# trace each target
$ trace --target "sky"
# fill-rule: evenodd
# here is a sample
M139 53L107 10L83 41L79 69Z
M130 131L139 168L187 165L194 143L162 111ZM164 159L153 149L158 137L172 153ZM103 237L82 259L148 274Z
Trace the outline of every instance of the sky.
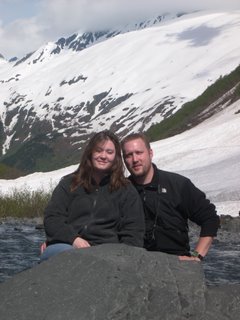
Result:
M20 58L33 51L37 50L40 46L45 44L49 41L56 41L62 37L67 37L76 32L83 32L89 30L94 30L108 28L129 23L133 21L140 21L163 13L188 12L199 10L240 10L240 0L196 0L192 1L186 0L86 0L0 0L0 52L7 60L16 56Z

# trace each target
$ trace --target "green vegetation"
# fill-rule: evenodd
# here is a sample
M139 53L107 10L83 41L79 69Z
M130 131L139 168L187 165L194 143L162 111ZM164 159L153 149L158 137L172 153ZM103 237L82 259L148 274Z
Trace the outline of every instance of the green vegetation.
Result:
M236 100L240 98L240 85L239 83L236 87L235 91L234 92L234 98L233 96L234 100Z
M46 206L51 196L51 192L48 193L43 191L30 191L26 189L21 191L14 190L11 194L4 195L0 195L0 218L12 217L17 218L29 218L42 217Z
M36 167L38 159L44 158L48 159L51 157L52 151L47 145L33 141L30 141L24 144L23 144L21 148L14 153L9 155L2 160L1 163L2 163L9 166L17 168L19 170L25 171L27 173L31 172L32 167Z
M236 86L235 90L231 96L231 103L240 98L240 66L238 66L233 72L228 75L221 77L212 85L207 88L202 95L198 97L194 100L183 105L181 109L171 116L165 119L161 122L152 126L146 131L146 135L149 137L150 141L155 141L169 137L180 133L192 127L197 124L196 119L197 116L212 103L221 97L235 86Z
M80 155L81 150L77 150L74 154L72 146L68 140L64 140L57 133L52 140L47 139L45 134L45 136L41 134L33 138L28 141L18 144L13 148L6 154L0 157L0 166L6 169L2 170L0 168L0 179L12 179L38 171L42 171L44 172L51 171L74 164L72 163L78 163Z
M21 171L13 167L11 167L2 163L0 163L0 179L14 179L24 175L25 174Z

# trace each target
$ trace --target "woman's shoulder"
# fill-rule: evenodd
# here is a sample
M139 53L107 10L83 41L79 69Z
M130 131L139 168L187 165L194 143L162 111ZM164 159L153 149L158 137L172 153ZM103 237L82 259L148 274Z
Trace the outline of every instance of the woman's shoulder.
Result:
M137 191L133 184L128 180L128 182L119 189L122 194L127 195L132 195L137 194Z
M58 186L63 187L69 189L71 185L73 177L73 174L68 174L68 175L61 177L60 182L59 180Z

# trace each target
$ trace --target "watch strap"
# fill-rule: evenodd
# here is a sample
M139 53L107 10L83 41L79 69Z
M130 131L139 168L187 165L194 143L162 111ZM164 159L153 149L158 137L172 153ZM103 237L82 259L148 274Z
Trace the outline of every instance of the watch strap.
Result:
M191 254L192 257L196 257L200 259L202 261L204 258L198 251L194 250Z

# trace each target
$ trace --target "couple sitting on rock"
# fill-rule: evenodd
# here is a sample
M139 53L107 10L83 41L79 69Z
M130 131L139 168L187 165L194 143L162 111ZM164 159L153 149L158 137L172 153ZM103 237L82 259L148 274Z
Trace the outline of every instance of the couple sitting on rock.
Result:
M103 131L96 134L91 138L82 155L81 162L77 170L63 178L53 192L51 199L45 211L44 224L47 239L46 246L41 255L41 261L63 251L75 248L87 248L91 246L109 243L121 243L145 248L152 251L159 251L177 255L182 260L191 260L200 261L207 253L219 226L219 218L215 210L215 206L207 200L204 193L194 186L190 180L180 175L160 170L152 163L153 152L147 138L142 134L138 133L129 135L122 140L121 145L115 134L110 131ZM188 232L188 219L196 223L201 227L199 239L193 252L190 251ZM124 175L124 167L121 154L121 146L125 164L131 175L127 180Z

